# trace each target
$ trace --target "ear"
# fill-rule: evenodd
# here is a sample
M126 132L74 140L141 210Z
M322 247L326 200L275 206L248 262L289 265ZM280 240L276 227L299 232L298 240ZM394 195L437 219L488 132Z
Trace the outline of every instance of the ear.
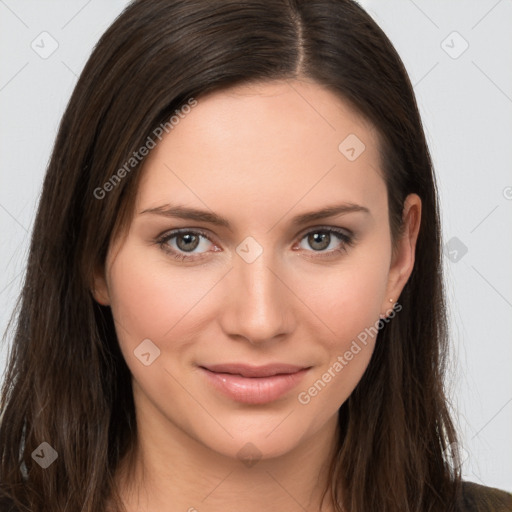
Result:
M415 250L420 226L421 216L421 198L416 194L409 194L404 202L402 217L403 221L403 230L402 235L397 242L396 247L393 253L388 279L387 289L385 297L385 301L382 305L382 309L389 312L392 306L398 299L413 270L415 259Z
M110 297L106 278L105 273L105 267L103 266L100 268L96 268L94 272L93 281L93 287L91 292L95 300L100 304L104 306L110 305Z

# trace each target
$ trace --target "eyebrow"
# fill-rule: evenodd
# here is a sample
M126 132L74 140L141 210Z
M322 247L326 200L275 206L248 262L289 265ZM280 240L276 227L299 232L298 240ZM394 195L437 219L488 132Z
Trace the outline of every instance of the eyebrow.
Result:
M153 214L171 218L178 218L205 222L232 230L231 226L228 220L210 211L176 205L167 204L157 207L143 210L138 214ZM296 216L291 219L291 225L295 226L322 219L350 213L360 212L372 215L370 211L367 207L351 203L344 203L325 207L321 209L304 213Z

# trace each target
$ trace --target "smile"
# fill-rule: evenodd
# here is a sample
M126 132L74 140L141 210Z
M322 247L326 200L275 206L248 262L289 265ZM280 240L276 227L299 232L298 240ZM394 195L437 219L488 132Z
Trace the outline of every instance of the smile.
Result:
M211 365L207 367L201 366L200 369L209 384L216 390L235 401L248 404L265 404L276 400L295 388L304 377L311 367L302 367L279 364L256 367L237 364L230 364L226 365Z

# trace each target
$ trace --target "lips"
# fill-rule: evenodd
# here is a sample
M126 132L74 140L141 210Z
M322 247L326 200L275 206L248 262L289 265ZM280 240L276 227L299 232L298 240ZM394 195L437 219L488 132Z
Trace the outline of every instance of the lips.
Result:
M217 373L224 373L238 375L249 378L256 378L267 377L282 374L290 374L295 373L305 368L305 367L279 363L260 366L255 366L233 363L235 364L223 364L203 366L208 370Z
M285 395L298 385L310 368L280 363L261 366L255 366L233 363L235 364L225 364L201 366L200 369L208 384L215 390L234 401L249 404L263 404L275 401Z

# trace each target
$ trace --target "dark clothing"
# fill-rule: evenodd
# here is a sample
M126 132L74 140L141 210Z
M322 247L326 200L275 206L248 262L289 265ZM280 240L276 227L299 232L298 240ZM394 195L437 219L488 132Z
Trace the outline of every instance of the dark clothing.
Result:
M463 492L462 501L459 508L460 512L508 512L512 511L512 494L503 490L474 483L475 482L463 481Z

